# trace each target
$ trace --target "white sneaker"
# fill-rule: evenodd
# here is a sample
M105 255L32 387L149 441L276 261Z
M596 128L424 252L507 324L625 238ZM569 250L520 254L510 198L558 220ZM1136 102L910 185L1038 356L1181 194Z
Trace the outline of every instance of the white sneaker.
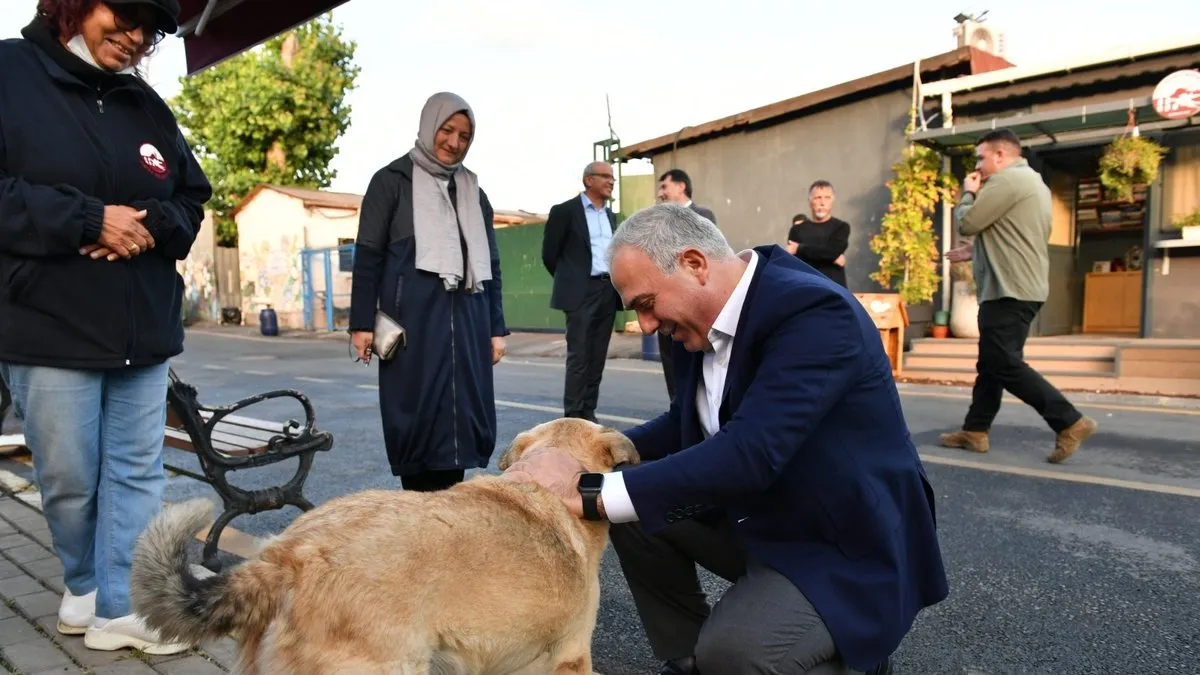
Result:
M157 631L148 627L140 617L132 614L110 620L96 619L86 631L84 639L85 646L90 649L104 651L113 651L125 648L137 649L152 655L169 655L187 651L192 645L184 643L163 642Z
M58 613L57 630L64 635L80 635L85 633L93 621L95 616L97 592L94 590L86 595L78 596L73 595L69 590L65 590Z

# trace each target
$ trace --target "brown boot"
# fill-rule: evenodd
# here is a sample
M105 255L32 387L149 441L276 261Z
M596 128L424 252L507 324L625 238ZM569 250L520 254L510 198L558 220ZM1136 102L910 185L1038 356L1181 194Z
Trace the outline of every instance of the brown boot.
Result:
M1050 463L1061 463L1076 453L1082 443L1092 435L1097 428L1097 423L1091 418L1085 416L1070 427L1057 434L1055 449L1047 458Z
M940 436L940 444L945 447L964 449L978 453L986 453L991 449L987 432L980 432L960 430L955 432L945 433Z

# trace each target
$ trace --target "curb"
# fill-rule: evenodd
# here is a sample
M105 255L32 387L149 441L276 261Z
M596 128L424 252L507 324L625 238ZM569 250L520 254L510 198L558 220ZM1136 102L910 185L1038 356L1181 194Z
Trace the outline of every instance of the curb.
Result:
M179 654L168 656L151 656L135 650L95 651L84 646L82 636L63 636L55 628L58 607L63 592L62 567L53 551L50 533L41 510L41 496L27 480L6 469L0 469L0 624L0 671L29 675L45 673L89 673L102 672L106 675L167 675L185 673L205 674L230 672L236 663L236 646L231 637L201 644Z

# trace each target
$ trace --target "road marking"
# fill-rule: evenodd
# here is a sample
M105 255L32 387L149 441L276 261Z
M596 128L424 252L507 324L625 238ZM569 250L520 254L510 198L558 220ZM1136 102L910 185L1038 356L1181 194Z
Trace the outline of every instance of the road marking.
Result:
M308 382L319 383L332 383L336 381L331 379L313 377L305 376L296 376L295 379Z
M984 463L977 460L958 459L919 453L922 462L1027 477L1033 477L1109 487L1113 487L1187 497L1200 498L1200 489L1105 477L1086 474L1064 473L1050 470ZM506 407L544 412L561 416L561 409L556 407L508 401L497 400L496 405ZM597 413L597 419L638 425L647 422L642 419Z
M605 365L605 372L615 371L618 372L628 372L648 374L655 374L662 377L662 370L615 365ZM506 360L500 362L500 365L515 365L536 367L565 369L565 363L544 363L520 360Z
M219 365L213 364L203 364L202 368L210 370L216 370L223 371L228 369L227 367Z
M263 376L270 376L274 374L272 372L257 370L246 370L245 373L250 375Z
M281 336L265 337L242 335L215 331L201 330L192 330L191 333L198 335L202 335L223 338L254 342L273 343L284 342L294 344L304 343L306 342L310 343L321 338L293 338Z
M1121 404L1098 403L1082 401L1072 401L1076 408L1087 408L1115 411L1153 413L1194 416L1200 416L1200 409L1158 407ZM923 392L907 390L898 391L902 397L906 396L949 399L970 401L972 397L968 394L963 394L947 392ZM1002 400L1005 403L1023 403L1018 399L1006 394Z
M1049 470L1028 468L1008 465L986 464L977 461L921 454L922 461L926 463L968 468L1027 477L1033 477L1109 487L1115 487L1180 496L1200 498L1200 489L1113 478L1084 474L1062 473Z
M378 385L370 384L361 384L356 386L359 388L371 390L378 390Z
M278 357L274 355L244 355L246 356L235 357L234 360L241 361L255 361L276 360Z
M496 400L495 403L498 406L521 409L556 414L561 416L562 412L562 408L502 400ZM626 417L601 413L596 414L597 419L630 424L643 424L645 420L630 417Z

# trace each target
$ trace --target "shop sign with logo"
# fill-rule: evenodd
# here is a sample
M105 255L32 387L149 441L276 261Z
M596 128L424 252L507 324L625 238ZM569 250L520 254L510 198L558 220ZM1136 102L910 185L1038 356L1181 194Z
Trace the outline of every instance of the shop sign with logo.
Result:
M1184 119L1200 113L1200 69L1179 70L1163 78L1153 91L1152 98L1153 107L1160 116L1167 119Z

